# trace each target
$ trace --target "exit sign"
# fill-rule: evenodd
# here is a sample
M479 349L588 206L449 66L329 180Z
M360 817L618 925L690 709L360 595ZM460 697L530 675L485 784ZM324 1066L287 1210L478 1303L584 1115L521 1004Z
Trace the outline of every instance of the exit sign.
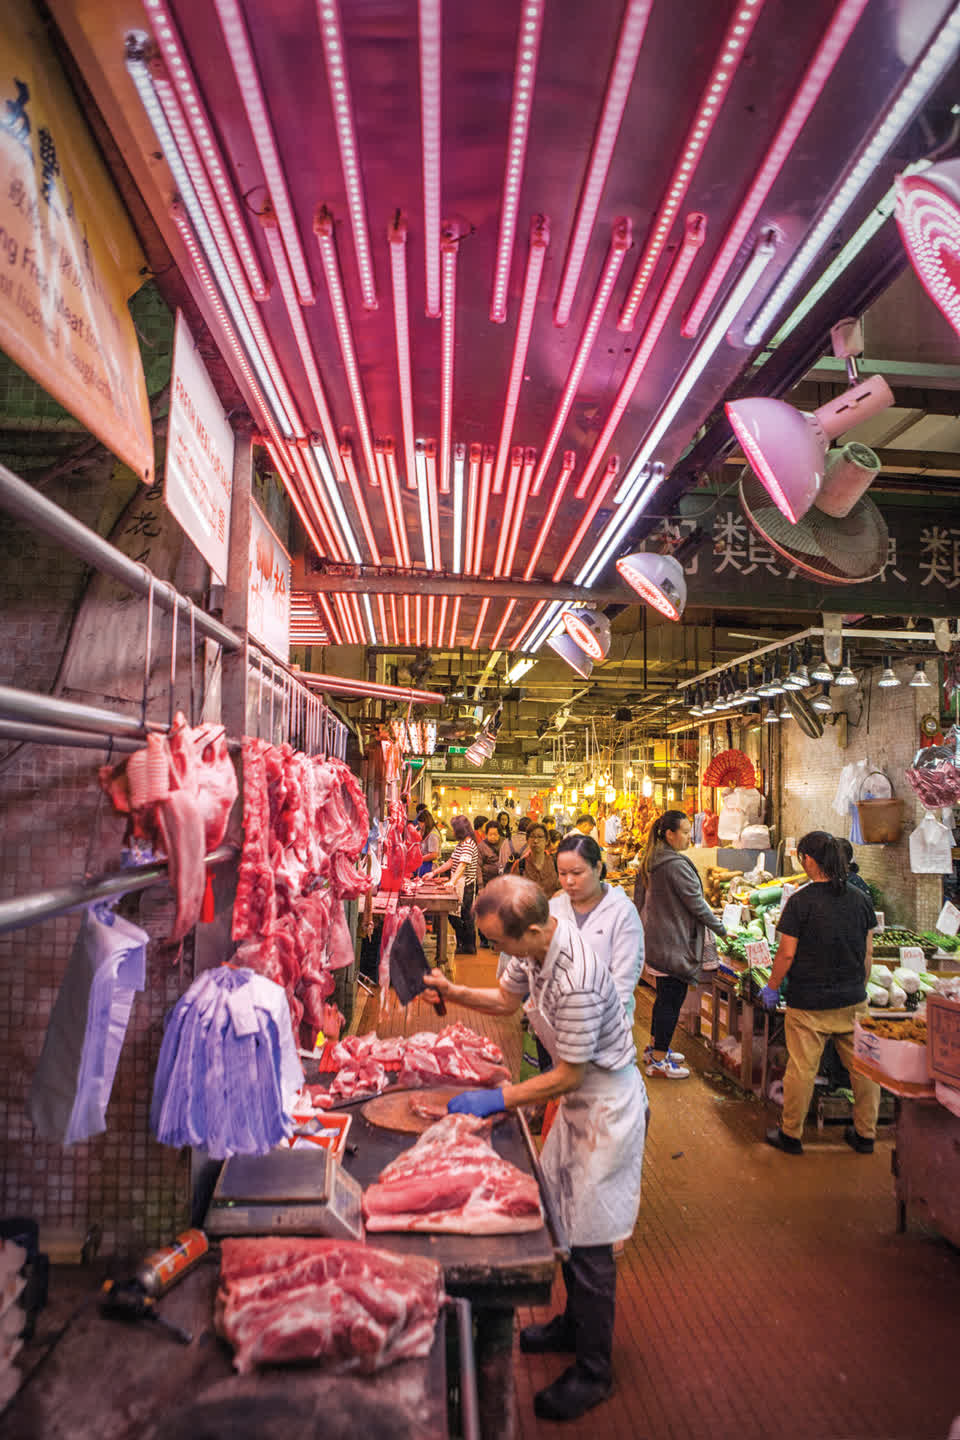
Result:
M461 746L447 745L447 754L461 755L466 753L467 746Z

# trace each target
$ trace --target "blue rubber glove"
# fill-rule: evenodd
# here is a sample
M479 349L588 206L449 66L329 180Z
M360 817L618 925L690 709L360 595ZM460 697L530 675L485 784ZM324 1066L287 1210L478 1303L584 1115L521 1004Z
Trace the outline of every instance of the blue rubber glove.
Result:
M760 1000L764 1008L771 1011L777 1008L779 1000L779 990L768 985L765 985L760 992Z
M451 1098L448 1104L448 1113L472 1114L482 1118L503 1112L505 1108L502 1089L479 1089L464 1092Z

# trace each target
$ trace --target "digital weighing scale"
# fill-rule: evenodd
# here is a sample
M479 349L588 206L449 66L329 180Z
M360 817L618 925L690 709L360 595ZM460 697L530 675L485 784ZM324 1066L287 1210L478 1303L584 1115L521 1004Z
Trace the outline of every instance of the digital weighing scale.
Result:
M362 1187L344 1171L330 1150L314 1146L304 1150L276 1149L262 1156L233 1156L224 1163L203 1226L210 1236L288 1233L357 1240L363 1240Z

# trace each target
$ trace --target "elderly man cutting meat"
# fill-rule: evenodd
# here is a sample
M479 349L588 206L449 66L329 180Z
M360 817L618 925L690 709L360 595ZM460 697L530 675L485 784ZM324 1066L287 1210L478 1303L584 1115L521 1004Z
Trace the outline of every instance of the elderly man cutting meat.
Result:
M576 1362L534 1399L537 1416L553 1420L574 1419L612 1394L611 1356L614 1322L616 1273L612 1246L631 1235L638 1214L647 1107L632 1034L610 972L568 920L551 915L544 895L535 884L515 876L492 881L476 899L476 916L491 945L510 957L496 989L472 989L451 982L434 969L428 982L449 1000L486 1013L509 1015L523 1004L529 1023L554 1058L554 1067L546 1073L498 1090L467 1091L450 1101L449 1110L484 1115L559 1098L559 1113L544 1146L542 1164L570 1243L570 1259L563 1267L567 1295L565 1313L521 1331L520 1348L527 1352L572 1352Z

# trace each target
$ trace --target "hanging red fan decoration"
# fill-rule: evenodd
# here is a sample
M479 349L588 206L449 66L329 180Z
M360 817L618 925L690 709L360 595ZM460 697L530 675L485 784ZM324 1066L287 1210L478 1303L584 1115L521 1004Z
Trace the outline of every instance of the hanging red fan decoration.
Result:
M728 749L713 757L703 774L703 784L708 787L721 788L738 786L752 788L756 787L756 775L753 763L743 751L736 749Z

